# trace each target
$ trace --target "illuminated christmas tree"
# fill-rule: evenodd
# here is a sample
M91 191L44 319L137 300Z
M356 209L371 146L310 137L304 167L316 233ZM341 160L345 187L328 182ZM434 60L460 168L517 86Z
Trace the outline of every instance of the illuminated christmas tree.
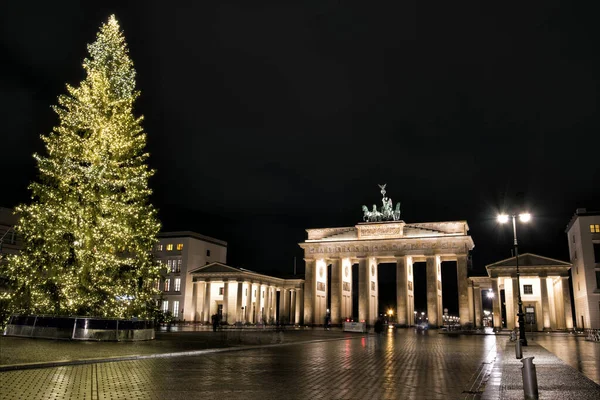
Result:
M51 134L42 136L48 154L35 156L39 170L39 179L31 185L33 203L17 207L21 216L17 229L24 239L24 247L20 255L10 259L4 273L13 289L8 294L15 312L46 313L69 315L94 315L112 317L145 316L153 298L158 292L151 283L159 276L159 266L153 259L151 251L160 228L155 209L149 202L148 180L155 173L147 167L146 136L141 127L142 119L133 115L133 105L139 94L135 89L135 71L122 33L115 17L111 16L106 24L102 25L94 43L88 46L89 57L82 62L87 76L78 87L67 86L68 95L60 95L55 109L61 121Z

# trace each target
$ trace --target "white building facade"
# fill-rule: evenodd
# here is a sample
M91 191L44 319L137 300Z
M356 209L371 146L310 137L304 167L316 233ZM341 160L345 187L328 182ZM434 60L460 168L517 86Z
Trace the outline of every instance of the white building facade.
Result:
M191 307L193 311L193 321L206 323L210 323L212 315L218 315L221 322L228 324L271 324L277 322L284 324L300 324L303 313L303 279L284 279L261 274L241 268L237 268L216 262L190 271L190 276L193 282Z
M165 266L161 280L156 283L163 294L160 306L162 311L171 313L176 320L194 321L196 317L194 307L192 307L193 287L190 271L213 262L226 262L227 252L227 242L188 231L180 232L165 232L158 235L158 242L155 246L154 251L155 258Z
M493 312L494 328L498 330L503 329L502 322L504 316L507 329L513 329L518 326L518 297L520 291L527 330L537 331L552 330L573 330L573 322L569 278L570 263L533 254L525 253L518 257L520 277L517 283L516 262L515 256L486 266L492 291L495 295L493 302ZM473 293L472 297L476 303L471 305L477 312L481 314L481 291L490 288L487 280L480 278L471 278L471 282ZM502 312L501 290L504 291L505 316ZM482 320L482 314L478 318Z
M575 304L576 320L576 328L581 329L600 329L600 211L590 212L582 208L577 210L567 227L566 231L568 238L570 257L573 268L571 272L573 284L573 295Z

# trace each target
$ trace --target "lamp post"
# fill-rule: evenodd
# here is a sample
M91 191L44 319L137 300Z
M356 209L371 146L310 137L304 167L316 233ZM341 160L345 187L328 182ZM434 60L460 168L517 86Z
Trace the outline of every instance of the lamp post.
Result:
M516 224L516 220L517 214L506 215L505 213L498 216L498 222L503 223L508 222L509 217L512 218L514 242L515 257L516 263L517 282L518 292L518 310L519 334L519 340L523 346L527 346L527 341L525 335L525 324L524 315L522 307L522 303L520 281L520 277L518 253L518 246ZM531 216L529 213L522 213L518 215L520 221L525 223L531 220Z

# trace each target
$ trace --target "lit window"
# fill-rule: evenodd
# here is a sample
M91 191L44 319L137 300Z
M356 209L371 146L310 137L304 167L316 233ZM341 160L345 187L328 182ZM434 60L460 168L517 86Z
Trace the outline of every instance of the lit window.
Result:
M167 312L168 311L168 307L169 303L167 300L164 300L162 303L162 310L163 312Z
M183 249L183 245L184 244L180 243L176 245L178 246L176 247L178 251L181 251Z
M224 295L224 287L220 287L219 290L219 295Z
M182 259L178 259L177 262L176 272L180 272L181 270L182 263Z
M172 251L173 249L173 244L167 244L166 246L166 250L168 251Z
M600 233L600 224L590 224L590 232L593 233Z
M165 292L170 291L170 279L165 279L164 288L164 290Z
M163 245L161 244L157 244L156 247L156 251L163 251Z
M176 278L174 281L174 290L179 293L181 284L181 280L180 278Z
M174 317L178 316L179 310L179 301L174 301L173 304L173 315Z
M523 290L524 294L529 294L529 295L533 294L533 292L532 285L523 285Z
M210 250L206 250L206 256L209 257L210 257L211 253L211 251Z

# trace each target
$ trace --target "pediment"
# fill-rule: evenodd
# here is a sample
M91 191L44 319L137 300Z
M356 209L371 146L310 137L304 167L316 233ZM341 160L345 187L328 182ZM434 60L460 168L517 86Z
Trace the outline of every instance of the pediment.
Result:
M519 256L518 263L519 261L519 267L541 267L556 266L569 267L573 264L567 262L546 257L545 257L530 253L526 253ZM516 260L515 256L510 258L506 259L486 266L486 268L495 268L512 267L516 267Z
M237 273L241 272L240 269L223 264L214 262L216 263L211 263L193 270L189 272L195 274L210 273Z

